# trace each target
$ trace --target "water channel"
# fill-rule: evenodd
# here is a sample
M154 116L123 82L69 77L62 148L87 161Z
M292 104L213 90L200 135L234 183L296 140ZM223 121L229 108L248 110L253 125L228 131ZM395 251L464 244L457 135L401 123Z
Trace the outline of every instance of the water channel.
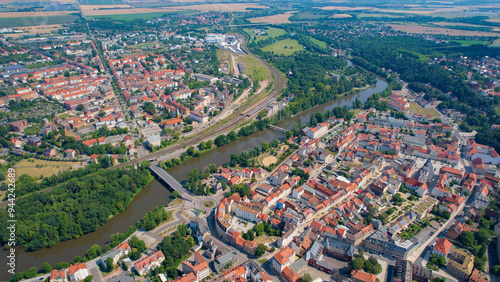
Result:
M61 261L72 262L75 256L83 256L92 245L97 244L104 246L112 234L125 231L148 212L160 205L166 205L170 200L171 192L155 179L136 196L126 210L113 218L94 232L84 235L77 239L61 242L50 249L46 248L33 252L27 252L20 248L16 249L16 272L24 271L33 266L40 268L44 262L49 262L52 266ZM180 181L185 180L189 170L196 168L200 170L212 163L219 165L230 161L230 155L234 153L239 154L244 150L248 151L265 142L269 143L283 136L270 130L265 129L231 143L208 152L197 158L191 159L169 170L170 174ZM294 124L301 120L302 124L309 122L311 113L322 112L338 107L346 106L351 107L356 98L364 102L373 94L384 91L388 85L385 81L377 80L376 85L357 94L345 96L312 108L280 122L278 126L289 129L293 128ZM11 276L7 271L6 259L8 252L3 248L0 252L0 280L8 280Z

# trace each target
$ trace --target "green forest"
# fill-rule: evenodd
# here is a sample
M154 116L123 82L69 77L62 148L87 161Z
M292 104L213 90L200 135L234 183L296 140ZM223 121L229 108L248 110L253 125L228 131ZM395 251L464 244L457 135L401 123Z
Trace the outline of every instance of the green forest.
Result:
M110 217L124 210L139 191L154 179L146 167L136 169L102 170L89 177L82 176L75 178L47 193L35 193L16 200L17 233L16 244L27 248L32 251L45 247L50 247L61 241L69 240L94 231L100 226L106 223ZM6 245L9 235L6 227L8 216L7 211L0 211L0 245Z

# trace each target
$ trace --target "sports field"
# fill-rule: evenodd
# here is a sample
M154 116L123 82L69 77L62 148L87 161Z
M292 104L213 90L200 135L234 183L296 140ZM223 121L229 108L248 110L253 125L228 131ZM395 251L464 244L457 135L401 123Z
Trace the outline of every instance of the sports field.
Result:
M303 46L299 44L297 40L287 39L286 39L279 41L265 47L261 49L266 52L273 52L274 54L281 55L289 56L295 53L296 52L302 51L304 50Z

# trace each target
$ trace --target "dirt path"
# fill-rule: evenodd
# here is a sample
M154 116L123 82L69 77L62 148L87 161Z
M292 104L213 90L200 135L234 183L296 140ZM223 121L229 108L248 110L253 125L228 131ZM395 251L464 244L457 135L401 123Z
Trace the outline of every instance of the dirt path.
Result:
M235 58L233 54L231 54L231 62L233 66L233 72L235 76L239 76L239 70L237 66Z

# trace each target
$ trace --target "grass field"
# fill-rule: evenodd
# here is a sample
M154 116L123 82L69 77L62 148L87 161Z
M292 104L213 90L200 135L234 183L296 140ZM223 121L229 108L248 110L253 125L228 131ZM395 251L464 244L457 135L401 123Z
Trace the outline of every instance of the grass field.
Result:
M25 174L35 178L39 178L42 174L45 178L46 177L53 175L65 170L70 169L70 167L78 164L81 162L69 162L53 161L41 160L35 159L34 162L29 162L28 160L24 160L15 166L16 173L16 177L20 177L18 176ZM36 165L41 165L44 167L37 168Z
M303 46L299 44L297 40L288 39L284 39L275 43L262 48L263 51L268 52L274 52L274 54L289 56L296 52L302 51L304 50Z
M312 42L317 45L323 48L326 48L327 47L327 43L323 41L321 41L312 37L309 37Z
M415 113L422 114L425 118L425 116L430 115L434 118L438 118L441 116L440 113L433 109L429 109L423 108L419 105L414 103L410 103L410 107L409 109L414 111Z
M80 15L64 15L62 16L36 17L20 17L0 18L0 28L13 27L35 26L46 25L52 25L66 23L70 23L74 22L79 19L80 19Z
M494 41L490 46L491 47L500 47L500 39L498 39Z
M257 36L255 39L255 35L252 30L253 29L244 29L245 32L251 36L252 40L254 40L254 37L256 42L270 38L275 38L282 35L286 34L286 31L282 29L276 28L268 28L266 29L265 30L267 34L268 35L263 35Z
M487 43L487 41L483 41L469 40L453 40L453 42L455 42L459 43L463 46L480 45L486 45Z
M270 79L270 72L268 68L267 68L256 59L250 55L245 55L238 57L238 61L243 63L245 67L245 74L247 75L254 80L261 81Z

